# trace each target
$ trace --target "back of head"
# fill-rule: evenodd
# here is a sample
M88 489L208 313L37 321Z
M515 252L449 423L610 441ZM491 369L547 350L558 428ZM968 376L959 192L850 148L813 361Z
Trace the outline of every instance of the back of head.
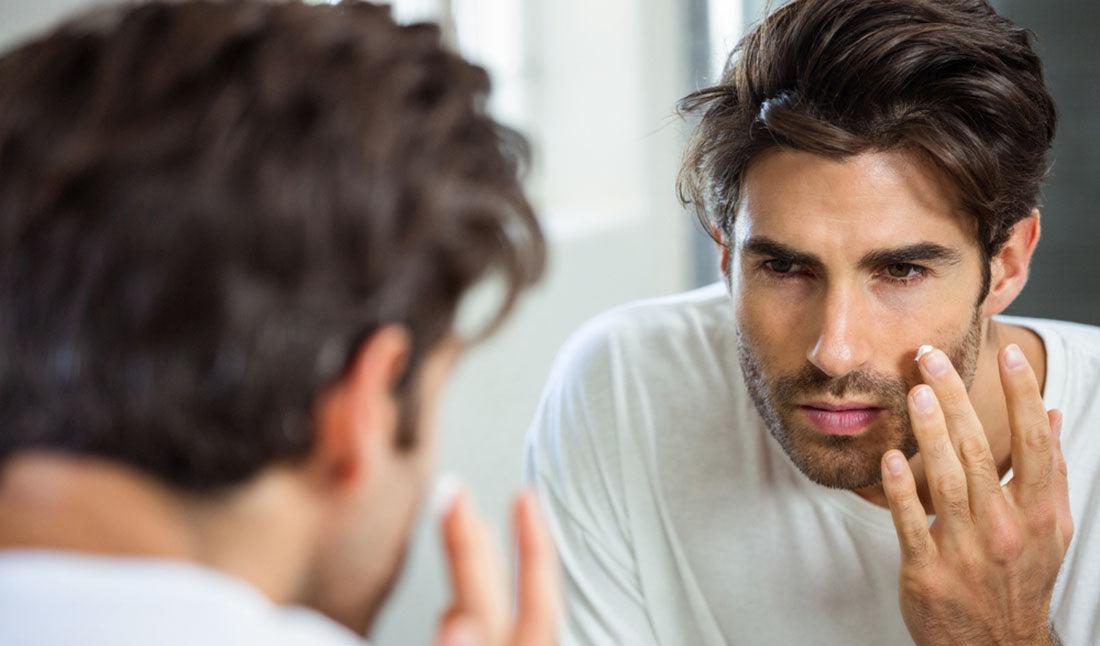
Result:
M312 446L311 410L319 391L342 375L362 339L383 324L401 324L411 332L414 352L403 382L407 385L420 357L450 331L458 301L471 285L491 272L503 272L509 291L500 316L543 269L544 244L516 174L524 154L522 140L484 114L488 75L441 47L439 31L430 25L397 26L383 7L361 4L329 6L258 2L153 3L96 12L0 57L0 451L0 461L19 451L39 448L106 457L128 463L183 489L204 490L238 483L272 462L302 457ZM400 441L415 442L409 427Z
M995 13L986 0L796 0L776 10L742 40L731 55L719 84L686 97L682 109L703 114L686 154L680 178L681 198L694 204L708 231L729 235L745 171L756 155L772 147L787 147L837 159L871 150L908 149L943 170L957 188L961 207L977 219L978 241L987 260L1002 246L1013 224L1028 215L1037 203L1055 127L1054 105L1044 85L1040 60L1032 49L1028 32Z

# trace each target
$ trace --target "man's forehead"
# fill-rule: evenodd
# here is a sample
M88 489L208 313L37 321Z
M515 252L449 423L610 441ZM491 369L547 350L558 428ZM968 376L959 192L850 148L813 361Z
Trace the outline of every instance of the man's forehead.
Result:
M977 220L959 208L956 192L943 175L914 155L898 151L869 152L840 159L827 158L805 152L781 149L765 153L751 165L743 181L731 243L740 250L754 235L806 251L862 256L877 249L888 249L927 243L958 250L977 249Z

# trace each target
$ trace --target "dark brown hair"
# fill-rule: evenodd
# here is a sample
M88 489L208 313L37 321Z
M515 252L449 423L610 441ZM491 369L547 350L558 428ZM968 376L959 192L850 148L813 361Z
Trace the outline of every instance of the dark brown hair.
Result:
M304 456L312 446L312 405L323 388L341 378L363 340L382 324L403 324L413 336L413 355L400 385L406 401L418 363L452 328L458 301L475 282L489 274L504 274L508 293L496 322L543 270L544 242L517 175L526 155L524 141L485 114L488 74L441 47L439 30L431 25L397 26L386 8L361 3L333 6L259 2L156 3L99 11L0 57L0 461L18 450L45 448L119 459L186 489L208 489L241 481L269 463ZM404 447L414 443L413 425L405 425L398 439Z
M962 207L976 218L980 247L987 262L1002 247L1012 226L1036 207L1055 128L1055 106L1045 87L1040 60L1031 47L1030 33L995 13L985 0L796 0L774 11L741 41L730 56L719 84L684 97L680 110L702 116L687 147L677 187L682 200L693 205L707 232L729 241L743 175L756 156L769 148L786 147L837 159L872 150L909 149L939 167L955 185ZM988 287L988 265L986 261L983 297Z

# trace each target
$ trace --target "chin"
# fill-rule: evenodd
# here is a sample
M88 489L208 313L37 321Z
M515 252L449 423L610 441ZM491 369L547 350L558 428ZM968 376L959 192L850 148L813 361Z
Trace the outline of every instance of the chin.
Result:
M872 427L858 435L825 435L789 422L769 425L770 432L796 467L810 480L820 485L832 488L852 490L874 486L881 483L881 458L886 451L897 448L908 458L916 454L918 449L915 438L907 428L895 423L887 427Z

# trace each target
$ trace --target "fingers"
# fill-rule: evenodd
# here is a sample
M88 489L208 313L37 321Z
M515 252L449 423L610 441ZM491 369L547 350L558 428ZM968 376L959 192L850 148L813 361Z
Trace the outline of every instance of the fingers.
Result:
M1005 503L995 460L992 454L981 422L970 400L967 387L943 351L934 350L924 355L919 362L920 371L925 382L933 391L941 409L953 450L962 468L965 479L969 511L974 518L981 518L1002 509Z
M1013 495L1020 505L1039 513L1053 506L1054 439L1048 417L1035 375L1019 347L1013 343L1002 349L999 359L1000 374L1007 405L1011 435L1011 452L1014 475Z
M477 625L481 635L490 643L499 643L502 636L507 633L508 605L501 558L494 544L490 528L474 513L468 494L460 489L442 522L443 539L454 595L452 612L466 617Z
M908 404L911 423L922 457L932 503L943 527L948 531L958 531L971 526L972 520L968 497L966 478L947 429L942 410L931 387L923 384L915 387L909 393Z
M1064 546L1067 550L1073 535L1073 523L1070 509L1068 491L1068 473L1066 463L1061 446L1061 433L1063 421L1063 414L1057 410L1049 410L1048 417L1054 439L1054 448L1052 454L1054 490L1059 529L1063 540Z
M547 529L539 511L535 495L528 491L521 495L516 502L514 512L518 567L518 612L512 642L513 646L551 646L554 642L558 617L560 613L560 583L555 551Z
M488 526L477 516L467 493L460 489L442 521L442 533L455 597L454 602L440 623L437 642L441 646L501 645L507 643L513 646L553 646L561 602L560 584L556 556L549 533L542 519L534 494L528 491L517 499L514 510L514 527L518 555L517 616L513 630L509 630L509 606L501 561Z
M890 510L898 537L903 565L918 568L930 564L935 553L935 546L929 531L928 519L918 496L913 476L908 463L899 451L888 451L883 458L881 467L884 487Z

